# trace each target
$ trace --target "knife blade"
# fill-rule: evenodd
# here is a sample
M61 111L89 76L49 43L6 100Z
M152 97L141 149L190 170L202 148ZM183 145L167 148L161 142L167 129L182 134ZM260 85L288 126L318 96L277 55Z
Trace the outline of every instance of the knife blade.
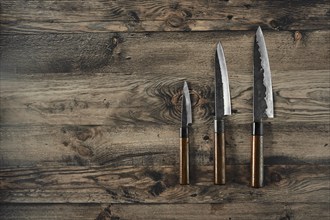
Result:
M253 71L254 75L253 92L253 113L252 136L251 163L251 186L257 188L262 187L263 185L264 174L263 145L263 118L273 118L274 116L273 98L272 85L271 74L269 62L268 54L264 38L262 31L260 27L258 27L255 37L254 46L254 60Z
M191 127L192 122L192 118L191 103L189 90L187 82L185 80L183 88L182 105L181 119L180 138L180 184L183 185L188 185L189 183L189 129L190 125Z
M214 130L214 156L214 184L225 184L226 180L225 165L226 167L225 158L225 115L231 115L231 108L230 93L228 75L226 63L223 49L220 41L217 46L215 57L215 107Z

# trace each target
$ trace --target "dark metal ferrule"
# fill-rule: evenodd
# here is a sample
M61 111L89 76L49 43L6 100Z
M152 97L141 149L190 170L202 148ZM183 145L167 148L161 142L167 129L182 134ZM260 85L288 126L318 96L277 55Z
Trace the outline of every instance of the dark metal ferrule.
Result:
M180 138L188 138L188 127L181 127L180 130Z
M261 122L253 122L252 127L252 135L263 136L263 123Z
M225 124L223 119L217 120L216 118L214 121L214 132L217 133L224 133L225 129Z

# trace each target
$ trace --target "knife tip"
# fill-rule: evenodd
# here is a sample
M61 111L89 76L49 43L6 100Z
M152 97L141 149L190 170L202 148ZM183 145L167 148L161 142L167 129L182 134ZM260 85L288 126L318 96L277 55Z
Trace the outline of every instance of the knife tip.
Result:
M220 40L217 45L217 47L216 51L218 55L224 54L223 53L223 48L220 42Z
M218 41L217 45L217 49L222 49L222 46L220 41Z
M259 41L264 38L262 30L260 26L259 26L256 32L256 40Z
M184 85L183 88L186 89L184 88L188 89L188 85L187 81L184 81Z

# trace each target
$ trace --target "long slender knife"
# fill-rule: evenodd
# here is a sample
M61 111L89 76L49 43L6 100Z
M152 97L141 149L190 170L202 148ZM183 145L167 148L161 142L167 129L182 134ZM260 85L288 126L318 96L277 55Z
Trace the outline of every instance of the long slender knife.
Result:
M180 133L180 184L184 185L188 185L189 183L189 127L192 123L192 118L191 103L188 85L186 81L185 80L183 88L182 105L182 113Z
M251 165L251 186L256 188L263 187L264 172L263 149L263 118L274 118L273 98L271 77L271 73L269 63L268 55L264 38L261 28L259 27L256 33L254 45L254 70L253 68L254 75L253 98L253 113L252 136Z
M225 158L225 122L224 115L231 115L231 106L229 85L227 69L223 49L220 42L217 44L217 48L215 58L215 110L214 129L215 133L214 150L214 184L225 184L226 180L225 165L226 167Z

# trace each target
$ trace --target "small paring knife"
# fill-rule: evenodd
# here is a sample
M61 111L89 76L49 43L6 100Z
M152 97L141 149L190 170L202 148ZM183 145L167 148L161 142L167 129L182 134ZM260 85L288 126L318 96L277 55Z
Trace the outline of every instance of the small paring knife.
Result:
M231 105L229 84L228 75L223 49L220 41L217 46L215 57L215 107L214 130L215 133L214 138L214 184L226 184L226 164L225 135L225 115L231 115Z
M254 74L253 93L253 113L252 136L251 163L251 186L255 188L263 187L264 177L263 133L263 118L273 118L274 116L273 97L271 75L267 50L263 34L260 26L257 30L254 43L254 61L253 70Z
M183 88L182 105L181 119L180 138L180 184L183 185L188 185L189 183L189 175L190 177L189 168L189 127L191 126L192 122L192 117L191 102L189 90L187 82L185 80Z

